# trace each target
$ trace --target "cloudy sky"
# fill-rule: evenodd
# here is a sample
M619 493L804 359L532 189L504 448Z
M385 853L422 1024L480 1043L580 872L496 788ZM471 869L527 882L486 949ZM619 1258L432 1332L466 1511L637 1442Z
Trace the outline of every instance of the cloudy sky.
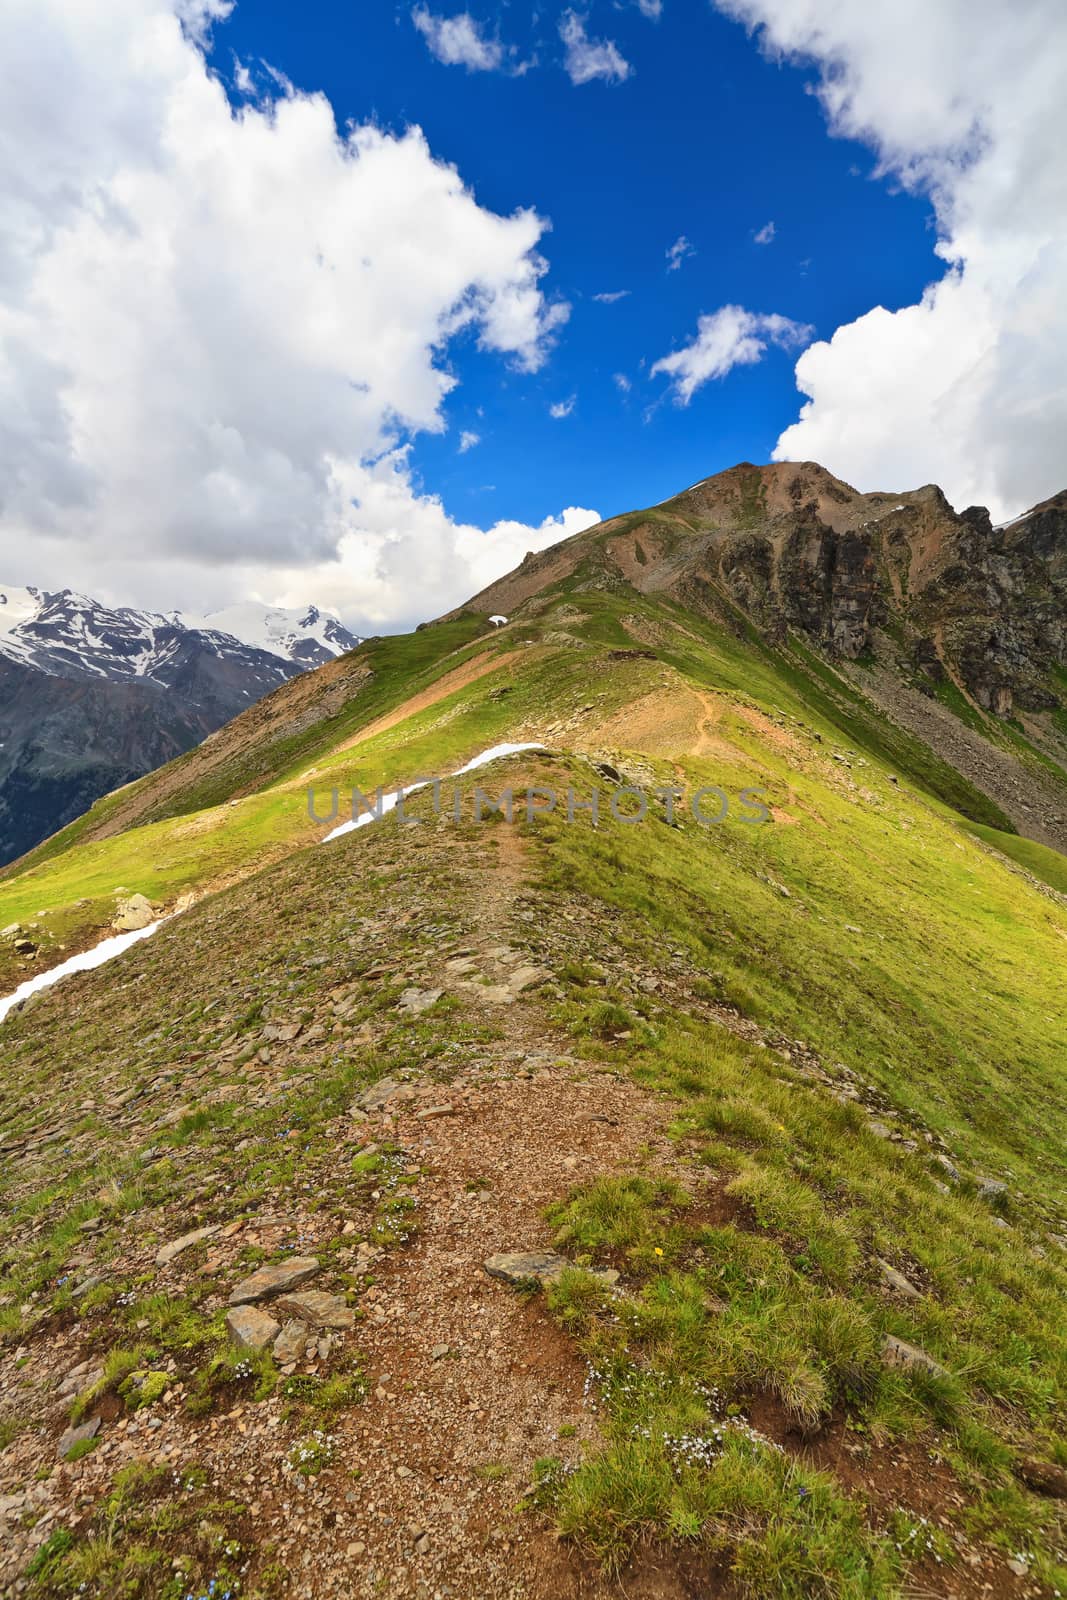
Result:
M1067 10L1051 0L615 0L396 4L396 0L95 0L7 0L0 77L0 583L81 588L113 602L202 611L247 598L331 606L363 632L401 629L455 604L524 555L617 510L651 503L739 459L816 459L864 490L940 482L957 506L982 501L1002 518L1067 485L1067 115Z

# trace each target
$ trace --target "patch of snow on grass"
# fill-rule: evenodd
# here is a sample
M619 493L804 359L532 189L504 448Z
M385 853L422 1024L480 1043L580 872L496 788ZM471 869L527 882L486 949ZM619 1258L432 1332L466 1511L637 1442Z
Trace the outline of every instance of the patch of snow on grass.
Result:
M67 975L96 968L118 955L134 944L152 935L166 919L162 918L146 927L107 938L88 950L74 956L57 966L26 980L11 994L0 999L0 1023L12 1008L33 994L51 986Z

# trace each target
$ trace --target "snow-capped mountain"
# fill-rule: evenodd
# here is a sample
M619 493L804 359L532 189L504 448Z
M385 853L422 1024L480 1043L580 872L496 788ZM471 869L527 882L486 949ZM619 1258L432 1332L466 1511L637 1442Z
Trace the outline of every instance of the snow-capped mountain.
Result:
M312 605L302 610L293 608L264 608L254 602L236 605L198 618L187 617L183 619L187 627L228 634L245 643L306 665L315 665L355 648L361 640L345 628L337 617Z
M287 610L248 604L197 619L105 605L67 589L56 592L0 586L0 866L82 814L98 797L190 749L226 722L292 677L330 660L360 643L336 618L314 608Z
M304 610L260 607L254 603L239 605L203 618L159 614L125 607L113 608L70 590L51 592L31 588L0 588L0 654L49 675L113 679L150 678L169 685L190 655L204 652L254 668L261 678L280 682L293 673L281 667L282 661L306 670L355 647L360 642L335 617L312 606ZM276 658L273 663L254 659L262 654Z

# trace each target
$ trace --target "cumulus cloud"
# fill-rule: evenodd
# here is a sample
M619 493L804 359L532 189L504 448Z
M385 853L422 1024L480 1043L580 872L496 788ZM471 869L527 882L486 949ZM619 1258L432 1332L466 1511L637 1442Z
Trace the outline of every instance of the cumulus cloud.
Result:
M461 454L467 452L478 445L481 441L481 435L475 431L469 430L463 430L460 437L460 441L458 449Z
M599 303L609 305L614 304L627 297L631 292L630 290L620 290L616 291L604 292L594 294L593 299Z
M585 20L571 9L564 13L559 26L560 37L565 47L564 67L573 84L582 85L593 81L622 82L630 76L633 69L623 57L613 41L590 39L586 33Z
M326 97L284 86L234 111L204 56L205 40L230 9L219 0L184 0L180 14L163 0L111 0L87 13L81 0L10 0L0 84L0 567L8 581L83 583L125 598L202 609L242 596L240 585L274 595L300 570L319 571L371 602L392 531L365 522L363 491L376 482L374 465L421 431L443 429L443 402L456 382L447 365L448 344L461 334L523 369L536 370L568 309L544 297L543 220L529 209L503 217L479 205L453 168L435 159L419 129L393 134L367 124L339 132ZM424 615L470 578L460 563L446 583L445 550L461 563L474 535L456 530L441 549L412 558ZM448 518L395 465L388 474L393 508L406 493L405 539L437 539ZM340 575L338 552L363 563L363 573ZM385 623L391 578L373 614ZM431 568L440 575L440 592L422 579Z
M776 229L774 221L770 220L754 233L754 242L758 245L767 245L771 243L775 237Z
M549 415L556 420L565 419L573 413L576 405L577 396L573 394L566 399L549 405Z
M505 58L504 48L500 40L488 37L468 11L449 17L432 13L424 6L417 6L412 13L412 20L434 56L445 65L462 65L469 71L493 71L501 69Z
M663 0L635 0L643 16L654 21L658 21L662 14Z
M1067 298L1067 165L1063 158L1067 96L1067 12L1058 0L1021 0L1009 7L997 0L897 0L893 6L857 6L845 0L716 0L720 8L759 32L765 50L816 66L817 90L834 133L864 141L876 151L880 172L931 196L945 271L914 304L892 312L878 306L803 353L797 365L797 385L810 399L777 443L778 458L815 458L866 490L939 481L955 504L985 503L1003 517L1065 486L1063 440L1067 433Z
M709 380L725 376L734 366L758 363L770 343L785 348L795 348L808 340L813 330L778 314L753 313L737 305L726 305L714 313L699 317L696 337L689 345L655 362L649 375L664 374L669 377L678 403L688 404L696 390Z
M632 383L629 377L625 374L617 371L613 376L613 381L622 394L626 394L630 392L632 388Z
M696 250L685 235L681 235L664 253L668 263L667 271L677 271L686 259L697 254Z
M437 496L414 494L406 449L399 449L367 467L351 469L345 483L358 504L358 515L333 559L309 570L304 566L276 576L280 603L298 605L307 594L324 594L344 615L364 619L371 628L419 621L429 612L421 596L433 596L433 613L457 605L520 562L527 551L538 551L601 521L598 511L572 506L534 526L512 520L500 520L487 529L452 520ZM413 594L413 574L417 574L417 594Z

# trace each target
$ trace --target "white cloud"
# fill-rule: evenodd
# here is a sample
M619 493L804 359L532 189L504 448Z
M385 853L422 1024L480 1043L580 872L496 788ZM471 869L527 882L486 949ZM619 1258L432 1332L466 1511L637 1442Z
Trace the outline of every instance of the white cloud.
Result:
M250 70L235 54L233 58L234 62L234 70L233 79L236 90L241 94L248 97L254 96L255 90L254 80Z
M775 239L776 229L774 221L770 220L757 231L754 233L754 242L758 245L766 245L771 243Z
M667 271L673 271L678 270L686 259L697 254L696 250L685 235L681 235L668 249L665 254L668 264Z
M630 295L631 290L618 290L620 291L603 292L594 294L593 298L596 302L607 305L614 304Z
M250 586L272 598L296 590L299 571L337 573L338 550L365 563L343 581L386 621L392 578L374 602L384 533L365 524L359 493L375 461L421 430L443 429L442 402L456 382L446 362L449 340L461 333L520 367L536 370L567 311L543 295L542 219L529 209L503 217L479 205L454 169L435 159L418 128L395 135L367 125L338 132L328 100L288 89L234 112L196 42L227 9L216 0L185 0L182 27L166 0L112 0L87 12L82 0L9 0L0 81L0 569L7 581L83 584L128 598L205 610L243 597ZM424 614L469 579L461 563L449 578L435 550L412 559ZM436 538L448 519L406 481L406 539ZM460 564L466 544L456 534L449 547ZM430 568L441 573L439 590L422 580Z
M813 330L777 314L754 313L735 305L726 305L716 312L699 317L697 335L690 345L655 362L649 375L666 374L671 380L676 400L687 405L696 390L707 381L724 376L735 366L756 363L761 359L769 343L785 348L795 348L809 339Z
M461 454L467 452L478 445L481 441L481 435L475 431L469 430L463 430L460 437L460 441L458 449Z
M589 39L585 29L585 20L571 9L564 13L559 26L560 37L565 47L564 67L573 84L582 85L592 81L622 82L632 74L633 68L623 57L613 41Z
M224 22L233 11L235 0L175 0L174 8L185 34L196 44L203 46L208 41L214 22Z
M554 403L549 406L549 415L554 419L559 420L567 418L574 412L577 396L572 394L565 400Z
M662 14L663 0L635 0L643 16L654 21L658 21Z
M448 65L462 65L469 71L492 71L501 69L505 58L504 48L499 39L488 38L468 11L449 17L432 13L424 6L417 6L412 13L413 24L423 36L432 54L441 62Z
M351 473L346 484L358 501L358 519L342 541L335 559L310 570L302 567L278 575L278 602L300 604L293 596L324 595L335 609L374 628L411 624L459 604L518 563L527 551L544 549L602 520L597 510L572 506L534 526L511 520L499 520L487 530L452 520L437 497L414 493L405 450L397 451Z
M862 488L890 488L937 480L956 504L985 503L1001 518L1060 489L1067 477L1062 444L1067 432L1067 297L1067 164L1063 157L1067 95L1067 12L1058 0L937 0L898 0L891 6L859 6L844 0L718 0L719 7L762 32L764 48L816 62L819 94L834 132L873 146L881 171L932 197L945 272L915 304L892 313L878 306L803 353L797 365L797 385L811 398L777 444L778 458L816 458Z
M618 389L625 394L630 392L632 388L632 383L629 377L622 373L618 372L613 375L613 380Z

